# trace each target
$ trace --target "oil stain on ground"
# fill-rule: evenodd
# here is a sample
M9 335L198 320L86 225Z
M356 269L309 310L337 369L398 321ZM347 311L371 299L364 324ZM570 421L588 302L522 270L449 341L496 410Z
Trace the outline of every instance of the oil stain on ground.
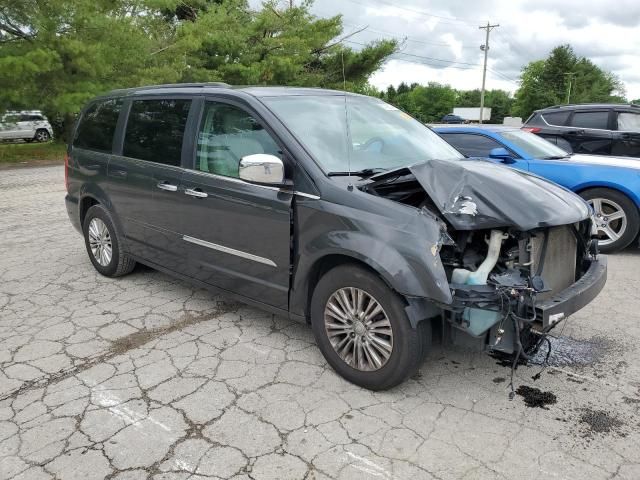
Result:
M547 405L554 404L558 401L556 395L548 391L542 391L538 388L522 385L517 388L516 393L523 397L526 407L548 409Z
M583 436L588 437L593 434L616 433L623 436L626 435L621 430L625 423L615 416L603 410L597 410L589 408L583 408L580 412L579 422L587 428Z
M597 337L589 340L580 340L565 336L560 337L548 337L549 345L545 341L536 354L531 357L531 363L539 365L543 365L548 358L547 362L549 366L562 367L572 365L580 366L585 365L591 365L595 363L608 351L610 346L608 341L602 338ZM551 352L549 354L549 348L551 348Z

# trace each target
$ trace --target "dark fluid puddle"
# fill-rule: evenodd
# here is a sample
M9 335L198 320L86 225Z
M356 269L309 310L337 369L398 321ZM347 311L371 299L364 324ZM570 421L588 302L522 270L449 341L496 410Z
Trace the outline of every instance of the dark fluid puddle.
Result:
M543 365L548 355L548 365L558 367L573 365L590 365L598 361L607 348L605 341L601 339L583 340L577 340L570 337L548 337L551 350L549 354L549 344L544 341L539 349L531 358L531 363L535 365Z
M517 388L516 393L522 397L527 407L548 409L546 405L555 404L557 400L556 395L551 392L546 391L542 391L538 388L522 385Z

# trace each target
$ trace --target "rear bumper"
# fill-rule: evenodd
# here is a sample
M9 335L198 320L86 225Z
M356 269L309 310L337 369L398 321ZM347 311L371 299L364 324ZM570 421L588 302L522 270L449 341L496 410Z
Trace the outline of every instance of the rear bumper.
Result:
M71 197L68 193L65 197L65 203L67 212L70 220L75 229L80 233L82 233L82 228L80 224L80 220L78 200L77 198Z
M600 255L593 261L584 275L568 288L545 300L540 302L536 302L535 306L537 317L542 323L542 328L546 330L570 315L576 312L588 304L598 295L605 285L607 277L607 256Z

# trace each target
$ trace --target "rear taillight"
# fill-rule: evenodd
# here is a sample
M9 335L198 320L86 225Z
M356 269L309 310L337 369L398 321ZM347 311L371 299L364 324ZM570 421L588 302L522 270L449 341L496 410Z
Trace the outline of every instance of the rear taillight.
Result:
M541 131L541 128L537 127L522 127L521 129L525 131L527 131L531 133L537 133Z
M64 157L64 161L65 169L64 168L65 176L65 187L68 192L69 190L69 154L65 153Z

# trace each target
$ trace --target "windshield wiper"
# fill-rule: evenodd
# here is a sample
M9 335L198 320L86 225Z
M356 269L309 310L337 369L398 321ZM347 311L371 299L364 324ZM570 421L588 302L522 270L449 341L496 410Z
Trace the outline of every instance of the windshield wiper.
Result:
M362 177L369 177L387 170L383 168L368 168L360 170L348 172L349 171L339 171L329 172L327 176L348 176L350 175Z

